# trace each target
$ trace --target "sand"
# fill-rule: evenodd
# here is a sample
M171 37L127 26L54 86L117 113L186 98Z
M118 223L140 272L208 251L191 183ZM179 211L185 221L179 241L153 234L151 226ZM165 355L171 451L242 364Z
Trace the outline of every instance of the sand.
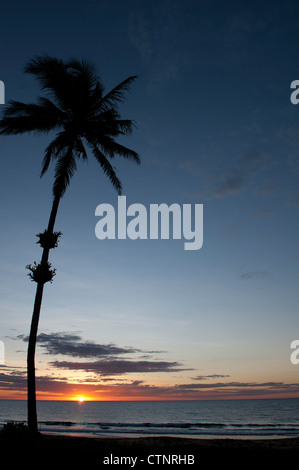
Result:
M22 465L34 463L40 465L46 464L48 468L88 468L114 468L118 469L135 468L139 469L165 466L203 468L208 465L221 465L226 464L233 468L243 467L245 463L259 468L262 462L268 465L296 465L299 459L299 438L259 440L217 439L201 439L162 437L130 438L112 438L74 437L40 434L34 438L27 435L16 435L0 432L0 443L1 459L13 464L13 468Z

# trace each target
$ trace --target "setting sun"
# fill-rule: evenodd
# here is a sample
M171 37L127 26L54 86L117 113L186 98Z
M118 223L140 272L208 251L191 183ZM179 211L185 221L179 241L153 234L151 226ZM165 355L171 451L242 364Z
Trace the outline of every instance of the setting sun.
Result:
M85 398L81 396L79 397L78 398L78 402L82 403L83 402L85 401Z

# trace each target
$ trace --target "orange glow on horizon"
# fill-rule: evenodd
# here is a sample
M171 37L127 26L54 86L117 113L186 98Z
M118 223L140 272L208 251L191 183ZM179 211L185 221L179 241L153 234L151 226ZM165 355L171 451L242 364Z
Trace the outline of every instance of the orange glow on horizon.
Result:
M210 393L205 395L188 397L183 396L157 396L137 395L129 396L124 393L122 394L102 393L100 398L98 394L93 396L91 394L87 395L79 394L74 395L61 394L53 394L45 392L41 393L37 393L37 400L46 401L73 401L82 404L88 401L155 401L178 401L185 400L190 401L197 400L202 401L209 400L233 400L252 399L295 398L299 398L297 392L290 393L273 393L269 392L262 395L246 395L238 396L236 393L233 397L232 395ZM18 400L27 401L27 394L17 390L15 391L11 391L4 393L0 393L0 400Z
M284 390L272 390L266 387L262 390L254 392L250 387L247 394L243 388L241 394L239 389L229 389L220 390L219 388L203 390L199 393L196 389L192 394L188 389L187 392L176 389L174 391L156 387L139 387L134 384L101 385L81 384L73 384L59 384L59 390L51 389L41 391L37 390L37 400L46 401L73 401L79 404L89 401L162 401L185 400L189 401L198 400L223 400L262 399L285 398L299 398L298 391ZM27 400L27 394L26 390L9 389L11 390L0 390L0 400Z

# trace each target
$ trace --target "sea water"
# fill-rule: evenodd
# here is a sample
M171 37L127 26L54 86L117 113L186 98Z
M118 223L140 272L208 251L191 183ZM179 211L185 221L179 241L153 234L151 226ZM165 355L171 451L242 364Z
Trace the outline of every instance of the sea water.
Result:
M193 401L91 401L80 402L66 401L37 401L39 432L69 435L123 437L144 436L174 436L198 438L228 438L265 438L294 437L299 436L299 398L290 399L268 399ZM26 422L26 401L8 400L0 400L0 427L9 422Z

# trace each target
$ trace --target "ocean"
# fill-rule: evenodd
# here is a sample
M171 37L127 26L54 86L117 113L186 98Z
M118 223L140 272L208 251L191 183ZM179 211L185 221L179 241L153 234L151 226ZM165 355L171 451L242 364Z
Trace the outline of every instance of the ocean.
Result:
M60 434L76 436L113 437L170 436L200 438L266 438L295 437L299 436L299 398L285 399L219 400L211 401L152 401L124 402L86 401L81 403L72 401L38 401L38 423L39 431L48 434ZM0 427L9 422L26 422L26 401L0 400Z

